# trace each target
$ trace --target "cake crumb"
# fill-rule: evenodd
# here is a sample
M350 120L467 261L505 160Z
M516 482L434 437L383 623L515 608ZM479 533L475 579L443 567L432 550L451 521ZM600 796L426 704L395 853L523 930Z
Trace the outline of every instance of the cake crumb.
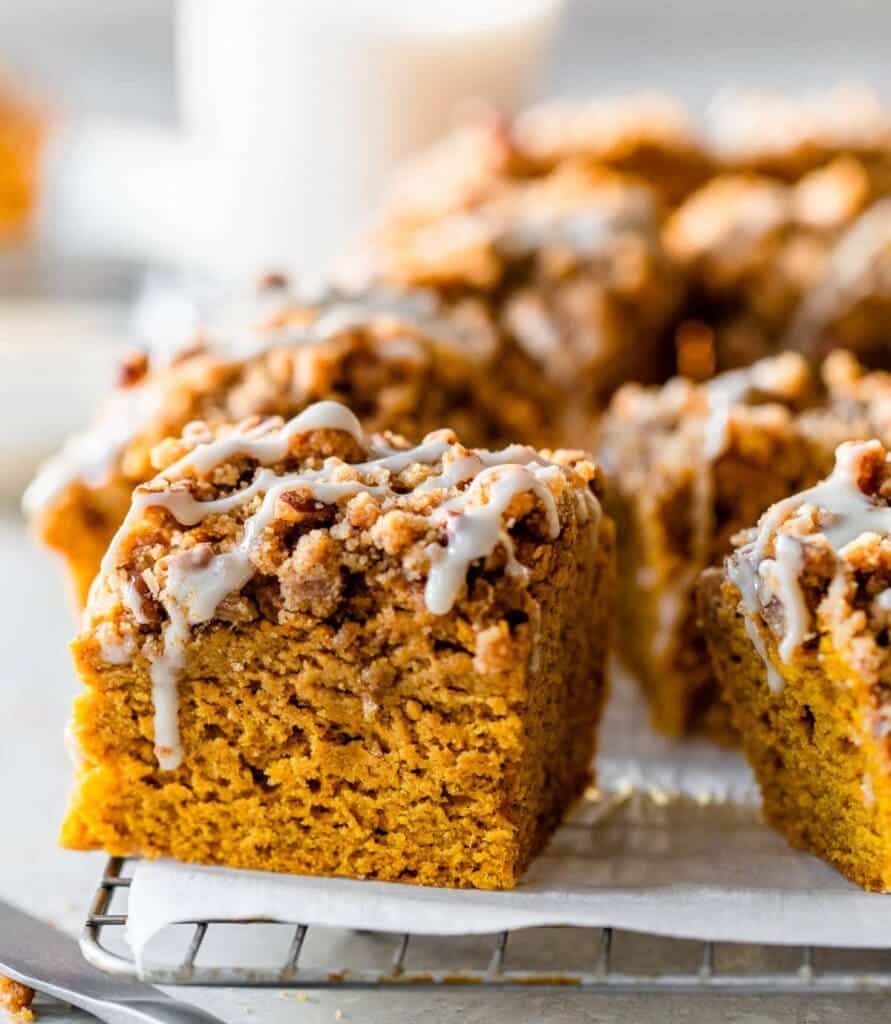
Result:
M31 1007L35 994L33 989L7 977L0 976L0 1008L5 1009L9 1015L10 1020L20 1022L30 1022L36 1019Z

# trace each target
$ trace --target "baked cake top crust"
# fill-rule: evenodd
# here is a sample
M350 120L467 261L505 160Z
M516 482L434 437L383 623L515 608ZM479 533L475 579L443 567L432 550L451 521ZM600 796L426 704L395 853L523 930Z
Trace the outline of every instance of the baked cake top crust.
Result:
M178 434L188 421L233 422L260 411L287 415L300 403L341 393L377 429L381 420L390 428L398 417L401 397L396 387L384 388L386 372L419 372L433 366L447 381L467 379L495 357L496 336L483 310L468 302L450 310L447 320L436 299L428 294L379 290L360 294L332 292L314 301L295 294L284 278L273 276L262 283L257 295L199 331L173 353L153 356L139 351L123 361L117 386L88 430L71 438L57 455L46 463L25 495L25 509L34 516L53 503L70 484L100 487L118 472L133 483L151 476L150 451L163 438ZM368 384L362 397L353 393L362 383L363 372ZM364 372L350 370L364 364Z
M776 638L780 662L790 663L803 648L813 649L821 632L829 634L836 652L868 683L889 679L888 631L891 626L891 464L887 450L878 440L842 443L836 451L835 469L823 482L773 505L760 519L758 526L737 538L737 550L726 560L727 575L738 590L747 633L767 666L769 686L781 690L784 680L771 659L756 621L761 620Z
M302 628L359 609L367 617L373 604L404 603L417 610L419 620L446 615L458 601L478 614L517 605L517 596L546 568L542 553L563 534L599 522L602 481L598 468L579 452L542 453L520 445L494 452L466 449L448 429L434 433L414 448L396 437L367 437L355 416L339 403L321 401L287 423L279 419L249 420L233 428L191 424L180 439L165 442L153 452L160 474L135 491L131 510L108 551L85 613L86 631L97 641L100 659L113 666L144 656L150 663L156 703L156 743L162 768L180 763L175 716L169 709L192 630L216 622L241 623L261 619ZM465 587L475 566L474 578L484 586Z

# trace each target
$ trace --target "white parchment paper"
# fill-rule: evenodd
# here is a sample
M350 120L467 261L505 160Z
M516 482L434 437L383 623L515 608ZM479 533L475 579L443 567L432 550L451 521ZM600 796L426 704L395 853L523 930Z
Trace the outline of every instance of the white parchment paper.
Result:
M514 892L454 891L390 883L302 877L184 865L165 861L139 863L130 893L128 940L140 961L150 939L168 925L185 920L265 918L312 925L445 935L483 933L540 925L609 926L689 939L870 948L891 946L891 896L866 894L815 858L794 851L759 819L755 781L740 754L697 741L679 744L651 734L634 684L620 671L615 672L613 696L602 728L598 775L600 794L581 801Z

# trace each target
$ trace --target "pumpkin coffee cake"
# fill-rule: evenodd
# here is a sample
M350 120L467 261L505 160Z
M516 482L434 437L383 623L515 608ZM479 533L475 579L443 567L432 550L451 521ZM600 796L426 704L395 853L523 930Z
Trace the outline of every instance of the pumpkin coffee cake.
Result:
M766 505L818 477L822 465L813 468L808 444L796 425L796 411L814 400L815 384L803 357L789 353L698 385L679 377L658 390L628 384L617 393L603 424L601 456L610 478L609 507L617 523L619 571L619 648L647 692L653 726L674 736L703 726L716 738L730 738L726 710L719 700L696 617L695 586L699 573L725 554L732 536L759 515Z
M857 883L870 890L891 891L891 501L891 465L886 447L875 440L840 445L832 472L823 482L772 505L756 527L741 535L723 569L713 569L702 579L701 604L708 642L722 687L761 787L766 817L797 846L824 858Z
M664 250L660 235L662 213L658 196L645 182L598 166L567 162L542 175L509 177L479 191L459 196L424 216L387 209L381 227L366 243L364 273L371 279L393 282L402 287L430 287L448 301L474 299L487 307L506 351L521 351L561 396L563 428L579 444L589 444L591 424L615 389L626 381L663 382L673 370L671 328L684 294L684 280Z
M803 357L789 352L697 385L679 378L657 390L628 385L617 393L604 424L601 458L610 477L610 510L617 523L619 574L619 647L641 680L649 700L653 725L674 736L702 727L716 739L733 740L735 735L708 658L696 608L695 590L698 574L727 555L734 535L755 521L768 505L818 481L831 468L836 446L843 441L875 436L891 439L891 375L877 371L866 373L850 354L838 351L825 361L820 382Z
M500 445L513 441L548 443L548 397L531 364L518 353L508 356L500 350L485 311L471 303L453 304L446 317L431 294L380 292L351 295L333 292L313 302L300 296L283 277L271 276L237 313L224 313L168 359L137 352L123 363L118 386L86 432L74 437L44 467L26 495L25 504L38 536L66 559L78 599L83 603L104 553L128 509L133 488L154 475L149 455L154 445L196 419L215 424L236 422L252 414L292 416L313 402L326 399L347 402L370 431L392 430L415 441L445 423L474 445Z
M465 449L449 429L429 434L416 448L392 435L369 437L345 406L323 401L289 421L255 418L225 429L197 423L153 451L159 475L135 491L131 507L102 564L73 653L86 690L77 700L71 733L81 761L63 836L65 846L242 867L485 888L511 887L587 782L606 684L604 673L612 593L613 523L600 513L601 472L580 453L544 453L517 444L498 451Z

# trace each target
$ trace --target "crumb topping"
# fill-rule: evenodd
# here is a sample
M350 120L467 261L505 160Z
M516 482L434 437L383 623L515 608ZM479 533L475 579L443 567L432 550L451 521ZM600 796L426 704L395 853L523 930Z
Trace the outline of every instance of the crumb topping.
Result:
M620 485L634 466L642 465L648 477L675 464L689 464L692 455L697 452L709 463L721 455L727 446L730 431L744 428L747 421L762 428L770 421L790 423L795 412L813 405L817 396L814 378L806 360L798 353L784 353L758 362L749 367L723 373L704 383L696 383L681 377L675 378L660 388L647 388L633 383L622 387L613 398L604 426L602 457L607 470L616 473ZM632 459L623 459L623 453L630 445L640 449Z
M838 446L834 471L821 483L772 506L761 519L757 528L738 538L737 549L727 560L727 574L739 591L747 632L767 665L769 683L773 689L782 687L782 676L772 662L757 623L763 623L777 638L780 661L787 662L824 629L831 633L838 649L849 647L852 633L872 637L871 675L885 656L879 654L874 638L891 624L890 603L884 595L891 584L891 464L885 447L877 440L847 443Z
M768 314L779 301L777 280L761 279L757 275L781 275L785 290L794 289L796 297L821 277L838 232L848 226L867 206L872 196L863 166L848 157L839 157L833 162L806 175L792 185L764 176L734 172L717 176L692 195L667 220L664 233L666 247L671 256L695 272L702 288L714 294L726 293L731 288L745 290L760 311Z
M277 277L241 308L230 309L175 352L153 358L142 352L124 358L119 383L90 429L73 437L43 467L25 495L25 509L31 517L55 501L71 483L98 488L120 469L134 483L150 475L149 452L163 438L177 433L192 419L218 423L237 421L257 412L286 414L296 405L349 387L349 368L369 376L367 393L380 395L381 406L398 406L397 382L400 367L417 369L436 364L446 374L489 362L496 355L496 335L484 311L470 303L459 304L446 314L432 294L378 289L353 295L332 290L313 302L292 292L285 279Z
M340 404L322 401L286 423L278 419L255 420L214 431L205 424L192 424L179 439L163 443L153 454L160 475L135 491L131 510L108 551L86 612L101 632L105 660L115 665L128 656L133 638L151 663L155 695L157 752L162 768L179 764L175 694L190 631L212 621L237 622L264 616L283 623L331 615L357 576L371 585L400 588L432 616L446 615L459 598L475 563L521 587L527 584L538 549L553 542L563 530L599 520L601 480L597 467L578 452L543 453L518 444L496 452L464 448L450 430L435 432L414 448L394 437L367 437L353 414Z
M623 236L640 235L653 246L658 245L658 207L648 187L601 169L567 164L540 178L509 183L476 201L424 221L397 219L380 234L382 275L414 285L463 285L469 288L490 289L504 277L510 266L542 248L563 253L564 264L570 265L612 250Z
M845 154L789 183L755 172L718 174L669 215L662 233L667 254L689 274L695 299L704 308L704 330L685 322L676 330L677 359L700 378L718 369L748 364L759 356L790 349L817 359L834 346L878 354L884 352L882 302L888 302L885 280L891 230L887 199L878 198L887 188L873 181L865 165L858 159Z

